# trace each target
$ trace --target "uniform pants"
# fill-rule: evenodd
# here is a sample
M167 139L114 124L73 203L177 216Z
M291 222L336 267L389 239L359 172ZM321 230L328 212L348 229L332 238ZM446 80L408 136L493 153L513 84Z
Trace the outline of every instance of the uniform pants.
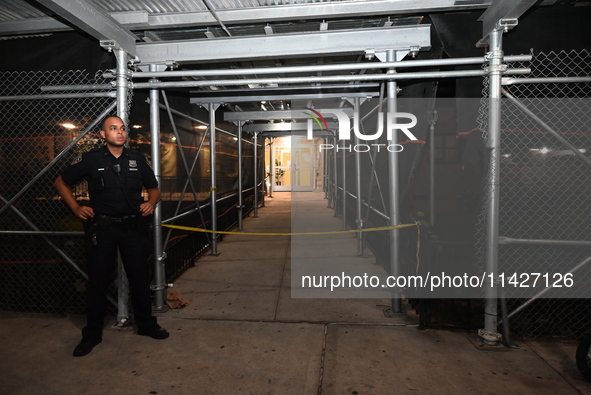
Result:
M107 293L113 282L113 276L116 265L117 251L119 251L128 280L130 291L130 298L134 314L135 321L139 329L149 329L157 326L156 318L151 315L150 280L148 274L148 246L147 233L144 226L137 226L130 228L121 223L103 221L99 226L95 226L91 234L86 236L88 286L87 317L87 326L82 330L83 338L101 339L107 303ZM96 245L92 241L92 234L96 235Z

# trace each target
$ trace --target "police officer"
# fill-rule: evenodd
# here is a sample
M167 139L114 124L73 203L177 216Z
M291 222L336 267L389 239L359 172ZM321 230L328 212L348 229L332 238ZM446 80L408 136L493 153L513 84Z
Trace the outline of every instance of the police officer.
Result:
M102 341L108 287L111 283L118 250L129 282L133 310L138 334L158 339L166 339L170 334L159 326L151 311L150 284L148 273L148 251L147 216L153 213L160 196L158 184L153 171L139 152L126 148L127 132L123 121L119 117L109 116L102 122L100 133L106 144L102 147L83 154L80 161L69 166L55 181L55 186L59 194L75 215L83 220L86 236L88 287L87 324L82 331L82 339L73 352L73 356L85 356ZM80 205L76 200L70 187L83 179L88 180L89 205ZM147 190L148 200L143 201L142 188Z

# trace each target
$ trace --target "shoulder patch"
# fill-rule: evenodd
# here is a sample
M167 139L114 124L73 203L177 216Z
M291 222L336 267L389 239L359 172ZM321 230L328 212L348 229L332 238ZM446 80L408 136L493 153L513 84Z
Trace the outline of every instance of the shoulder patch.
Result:
M73 159L75 160L71 162L70 165L74 165L82 161L82 155L78 155L77 158Z

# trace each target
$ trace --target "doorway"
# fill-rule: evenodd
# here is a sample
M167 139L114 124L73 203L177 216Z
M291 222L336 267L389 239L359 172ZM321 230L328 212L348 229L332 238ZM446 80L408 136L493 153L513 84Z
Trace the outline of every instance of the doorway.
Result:
M309 140L305 136L277 137L275 138L272 145L273 153L274 180L273 191L311 191L322 189L322 166L321 153L318 147L322 139Z

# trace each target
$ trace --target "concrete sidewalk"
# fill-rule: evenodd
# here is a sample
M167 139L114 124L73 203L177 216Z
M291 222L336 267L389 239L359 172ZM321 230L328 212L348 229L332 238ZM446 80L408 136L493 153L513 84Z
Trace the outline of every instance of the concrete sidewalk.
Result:
M576 342L519 342L517 349L484 350L478 343L476 334L446 331L418 330L418 319L410 309L406 317L388 318L383 313L391 301L387 299L297 299L291 297L291 270L292 238L288 236L266 236L230 235L218 244L219 256L204 256L173 285L190 303L187 307L160 314L160 323L171 332L171 338L161 341L135 335L131 329L106 329L102 342L87 357L75 358L70 355L79 340L84 317L76 316L63 318L28 314L0 313L0 394L288 394L440 394L470 393L485 394L591 394L591 386L577 372L574 357ZM245 232L290 233L292 221L322 218L320 224L340 231L340 219L333 217L321 193L293 193L298 202L292 206L291 193L276 193L259 212L259 217L245 219ZM357 258L355 234L334 238L341 241L318 246L328 255L335 256L345 264L376 266L371 258Z

